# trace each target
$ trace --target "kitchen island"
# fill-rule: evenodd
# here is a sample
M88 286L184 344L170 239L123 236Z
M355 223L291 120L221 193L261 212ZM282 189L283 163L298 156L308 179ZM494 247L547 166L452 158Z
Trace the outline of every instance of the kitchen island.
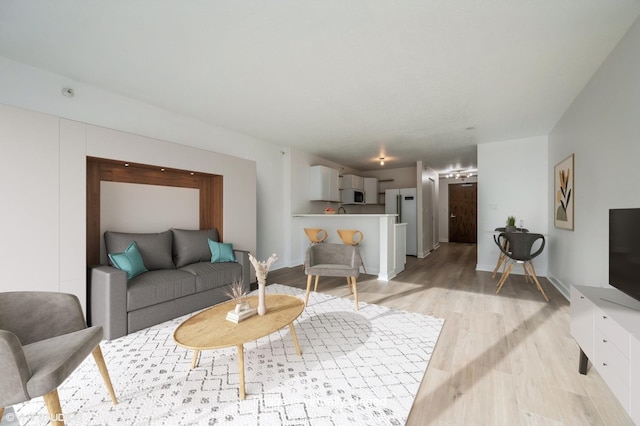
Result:
M344 244L337 233L337 229L356 230L362 231L364 237L358 246L367 274L377 275L378 279L386 281L390 280L404 269L404 265L396 264L398 259L403 259L406 247L396 244L396 214L293 214L293 218L292 257L299 259L300 263L304 263L306 250L310 243L303 228L320 228L327 231L328 236L325 242L329 243ZM364 272L362 266L360 272Z

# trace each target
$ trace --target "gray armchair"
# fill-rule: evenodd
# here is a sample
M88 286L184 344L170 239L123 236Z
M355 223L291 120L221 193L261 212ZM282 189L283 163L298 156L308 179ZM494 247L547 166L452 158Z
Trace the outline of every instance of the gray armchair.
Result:
M308 275L306 292L305 305L307 304L311 288L312 277L315 276L315 282L314 291L317 291L318 282L320 276L346 277L348 286L350 290L354 295L356 310L358 310L357 277L359 276L360 257L358 247L342 244L334 244L324 243L309 246L307 250L305 264L305 273Z
M9 292L0 294L0 420L5 407L26 401L43 395L53 425L64 424L57 388L83 361L88 355L92 353L113 402L117 405L117 401L99 344L103 336L102 326L87 327L81 307L76 296L70 294L46 292Z

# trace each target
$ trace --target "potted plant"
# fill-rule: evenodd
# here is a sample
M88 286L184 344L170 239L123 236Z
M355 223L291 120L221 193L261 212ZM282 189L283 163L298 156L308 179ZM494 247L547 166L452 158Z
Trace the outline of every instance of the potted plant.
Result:
M506 226L505 231L508 232L516 232L517 229L515 225L515 220L516 220L514 216L508 216L506 223Z

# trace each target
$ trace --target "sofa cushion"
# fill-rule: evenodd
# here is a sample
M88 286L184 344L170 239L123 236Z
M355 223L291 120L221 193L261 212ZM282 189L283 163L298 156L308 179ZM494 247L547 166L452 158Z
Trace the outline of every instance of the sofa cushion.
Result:
M142 273L147 271L142 257L134 240L122 253L109 253L108 255L115 267L126 272L127 274L127 279L129 280Z
M210 249L211 257L210 259L211 263L222 262L235 262L237 261L235 257L232 244L228 243L222 243L214 241L209 238L208 243Z
M162 269L175 269L172 256L172 243L173 235L170 230L160 233L126 233L106 231L104 236L107 253L115 253L124 252L131 242L135 241L142 256L146 268L150 271Z
M200 292L229 285L234 281L242 281L242 268L240 264L234 262L212 263L207 261L188 265L180 269L180 271L187 271L195 276L196 292Z
M189 264L207 261L211 258L211 252L208 244L208 240L218 241L218 233L216 229L204 230L191 230L171 229L173 236L173 252L176 268L180 268Z
M196 287L196 277L192 274L185 271L173 269L163 270L150 271L140 275L129 281L127 292L127 312L164 302L195 293Z

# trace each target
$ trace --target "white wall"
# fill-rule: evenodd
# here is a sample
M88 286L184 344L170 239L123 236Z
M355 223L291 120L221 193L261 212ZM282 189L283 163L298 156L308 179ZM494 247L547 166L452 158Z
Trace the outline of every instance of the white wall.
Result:
M22 64L0 56L0 104L11 105L81 122L182 145L189 146L256 162L257 184L257 227L259 231L256 250L258 258L265 258L275 251L280 259L272 268L277 269L286 263L282 254L287 252L287 243L282 236L287 234L288 217L282 214L282 208L290 205L288 148L266 142L184 116L76 81ZM185 169L193 168L190 162L194 157L197 163L201 163L197 156L198 151L185 149L174 156L175 162ZM146 161L139 161L153 164L164 153L154 153L154 148L140 147ZM240 178L237 185L225 197L245 197ZM67 98L61 95L62 87L73 87L76 94L74 98ZM129 153L127 146L119 146L120 152ZM71 170L71 174L80 173L80 170Z
M100 235L107 231L139 233L152 233L163 232L171 228L184 229L199 229L200 220L199 199L200 189L106 181L100 181ZM104 240L101 238L101 264L107 264L108 260Z
M384 192L386 189L390 189L413 188L417 187L417 172L416 167L390 168L382 168L382 165L380 170L362 172L361 175L367 177L376 177L380 180L379 185L380 192Z
M418 239L418 257L421 258L429 254L433 249L437 247L439 240L439 229L437 225L439 214L438 210L439 184L438 174L434 169L424 166L419 160L417 170L419 177L420 187L418 200L420 201L421 205L418 212L418 234L423 237Z
M636 21L554 128L549 137L549 158L547 175L552 176L554 165L573 153L575 154L575 211L574 232L553 228L553 205L548 206L547 214L550 219L550 277L556 285L568 293L570 285L584 285L608 287L608 210L612 208L640 207L640 191L637 184L640 147L640 21ZM548 182L549 198L553 193L553 180Z
M86 155L114 159L125 159L136 162L223 175L224 218L223 227L225 241L233 242L235 247L256 252L256 175L254 162L193 148L59 118L54 116L0 104L0 139L3 149L0 177L6 241L0 254L6 267L0 291L34 290L68 292L77 295L84 307L86 298ZM246 195L246 199L237 196L238 192Z
M63 239L69 238L76 242L75 236L60 232L63 226L61 217L59 161L60 157L59 132L59 122L57 118L43 114L25 114L22 110L0 105L0 144L2 151L0 158L0 193L2 197L0 216L2 220L3 236L0 248L4 277L0 280L0 292L20 290L59 291L61 280L68 280L74 276L67 266L61 269L60 247ZM64 221L64 225L68 226L70 222Z
M337 168L343 172L394 180L380 183L380 189L416 186L416 168L385 169L371 173L360 173L329 161L281 146L269 143L184 116L76 81L0 57L0 104L11 105L63 118L60 132L68 135L65 143L76 146L69 155L78 156L79 147L91 142L93 136L101 140L100 129L116 130L125 135L140 136L170 143L183 148L173 153L176 168L190 169L202 165L197 148L212 152L255 161L256 165L257 205L257 257L264 258L275 252L279 258L272 268L276 269L298 263L298 248L290 243L297 240L291 233L291 213L324 210L324 203L309 203L308 198L308 183L307 166L315 164L323 164ZM89 154L101 157L114 158L126 153L130 160L150 164L158 164L165 158L163 150L158 151L153 145L140 141L138 147L132 150L126 143L105 140L97 145L89 145ZM61 191L75 191L77 186L84 186L84 181L76 178L85 174L84 164L75 160L56 171L62 176L68 176L66 184L62 186ZM61 205L60 231L66 223L73 228L84 208L84 198ZM233 190L225 190L225 196L241 200L247 196L242 188L242 177ZM76 95L72 99L61 96L62 87L73 87ZM75 122L93 125L88 142L82 126L73 126ZM380 212L381 206L361 206L362 212ZM75 236L73 240L84 241L84 232ZM225 224L235 217L225 217ZM79 250L72 257L85 254ZM79 156L88 155L86 151Z
M439 179L438 210L438 220L439 242L449 242L449 190L448 186L451 184L458 184L468 182L478 182L477 175L470 177L457 179L453 178L445 178Z
M548 183L550 176L548 172L548 141L546 136L483 144L478 145L478 179L481 183L478 187L478 239L477 270L492 271L495 266L499 252L490 233L497 227L504 226L507 216L512 215L516 217L516 224L523 220L524 226L532 232L547 234L549 206ZM547 276L549 247L553 245L553 241L547 241L547 247L535 261L536 273L540 276Z
M86 125L86 155L102 158L124 160L138 163L165 166L178 169L223 175L223 235L225 241L233 243L236 248L256 252L256 184L256 163L252 161L151 138L91 125Z
M172 227L183 229L198 229L200 220L199 213L199 189L107 181L100 181L100 208L101 234L106 231L151 233L165 231Z

